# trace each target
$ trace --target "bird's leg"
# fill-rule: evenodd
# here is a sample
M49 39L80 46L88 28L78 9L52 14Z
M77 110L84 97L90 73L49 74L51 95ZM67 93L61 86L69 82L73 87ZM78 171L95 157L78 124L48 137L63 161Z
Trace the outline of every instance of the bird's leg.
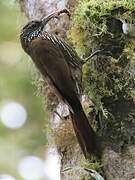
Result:
M96 55L101 54L101 55L112 56L111 52L107 51L104 49L100 50L97 50L95 51L89 56L85 59L83 60L83 64L84 64L90 60L90 59Z

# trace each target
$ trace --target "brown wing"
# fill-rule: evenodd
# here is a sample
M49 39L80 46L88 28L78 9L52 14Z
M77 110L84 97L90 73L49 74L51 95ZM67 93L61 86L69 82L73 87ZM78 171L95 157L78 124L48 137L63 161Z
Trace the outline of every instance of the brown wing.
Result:
M64 100L64 102L68 104L69 106L73 108L74 105L79 107L77 108L79 108L80 104L78 101L78 99L77 95L75 91L76 88L75 83L72 77L69 66L68 65L61 50L56 47L51 41L43 39L40 37L32 41L31 45L31 49L33 50L30 55L32 58L32 59L42 74L46 77L49 82L50 85L54 87L52 88L55 89L55 94Z
M62 53L66 62L70 68L72 75L73 78L76 85L76 91L78 95L81 95L83 90L82 83L82 66L83 62L82 61L72 47L61 38L57 37L57 35L51 34L47 32L43 32L42 35L42 39L48 40L54 44L56 49L56 46Z
M47 32L43 32L42 37L43 39L47 39L57 46L63 53L64 58L65 56L66 61L69 65L69 66L73 68L77 68L81 69L82 67L83 62L77 54L75 50L66 42L61 38L57 37L57 35L51 34Z

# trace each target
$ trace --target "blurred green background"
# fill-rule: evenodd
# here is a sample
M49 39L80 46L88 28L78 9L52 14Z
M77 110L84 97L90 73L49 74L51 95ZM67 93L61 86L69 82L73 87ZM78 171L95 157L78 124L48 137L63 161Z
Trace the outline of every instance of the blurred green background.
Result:
M5 180L1 174L9 174L17 180L25 180L20 174L18 170L19 163L23 157L28 156L36 156L44 160L45 152L45 146L46 142L45 133L45 113L43 110L42 98L36 95L36 88L32 84L31 65L29 57L24 53L20 45L19 40L19 34L21 29L27 22L27 20L23 14L21 14L18 4L12 0L0 0L0 63L0 114L2 112L3 107L12 102L16 102L22 105L25 109L27 113L27 119L24 125L19 128L9 128L3 124L1 114L0 115L0 176L0 180Z

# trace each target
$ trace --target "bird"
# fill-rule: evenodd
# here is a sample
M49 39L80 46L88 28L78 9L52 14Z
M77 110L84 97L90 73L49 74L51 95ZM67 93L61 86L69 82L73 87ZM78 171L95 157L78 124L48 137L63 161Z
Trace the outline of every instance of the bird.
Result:
M32 60L43 76L47 81L54 94L58 97L59 100L64 102L68 106L73 126L73 128L82 151L86 159L91 157L93 155L99 157L101 156L101 151L98 145L97 141L98 137L97 135L91 126L81 104L79 94L81 76L79 75L82 70L82 67L90 58L99 53L103 50L98 50L96 51L86 59L82 59L78 56L76 52L67 42L60 38L56 35L50 33L44 30L45 25L53 18L57 18L60 14L65 13L70 16L68 9L63 9L52 13L44 17L40 20L34 20L30 22L21 30L20 39L21 44L24 51L30 56ZM74 75L71 71L72 67L76 72Z

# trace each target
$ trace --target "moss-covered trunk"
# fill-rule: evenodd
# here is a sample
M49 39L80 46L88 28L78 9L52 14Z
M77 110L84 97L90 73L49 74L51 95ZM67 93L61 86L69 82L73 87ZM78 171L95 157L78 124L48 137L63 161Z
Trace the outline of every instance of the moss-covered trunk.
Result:
M84 0L82 1L78 1L78 5L75 6L76 11L72 13L72 27L68 33L69 40L71 40L79 55L84 56L88 56L93 51L99 49L104 49L106 53L95 57L83 67L83 76L84 92L88 98L83 104L84 108L88 114L90 122L97 133L101 138L101 146L103 150L102 161L92 157L90 160L85 160L80 150L73 131L67 108L57 102L57 100L48 89L44 80L37 76L38 86L42 91L46 103L50 111L50 117L51 133L59 153L61 156L61 170L67 168L67 171L61 173L61 178L64 180L79 180L90 179L89 173L84 171L84 167L94 169L101 173L106 180L130 180L135 178L135 94L135 28L135 4L134 0L124 0L120 1L110 0ZM29 20L36 19L57 9L61 9L65 6L72 9L76 3L74 0L52 1L20 0L21 7L26 14ZM56 21L47 28L53 30L53 32L65 38L65 33L69 26L69 21L63 18L59 21Z
M93 117L93 124L99 135L103 137L103 142L104 150L102 159L104 167L105 175L108 180L118 179L125 180L131 179L135 177L135 165L134 167L135 159L135 106L134 97L135 79L135 27L135 2L126 0L120 1L98 1L100 0L90 1L79 1L79 6L77 7L73 21L73 26L69 34L77 50L80 55L87 55L91 49L91 51L98 49L105 49L107 56L103 55L93 58L93 60L84 67L84 83L85 91L93 102L95 106L89 113L90 117ZM95 117L93 116L93 112L97 112Z

